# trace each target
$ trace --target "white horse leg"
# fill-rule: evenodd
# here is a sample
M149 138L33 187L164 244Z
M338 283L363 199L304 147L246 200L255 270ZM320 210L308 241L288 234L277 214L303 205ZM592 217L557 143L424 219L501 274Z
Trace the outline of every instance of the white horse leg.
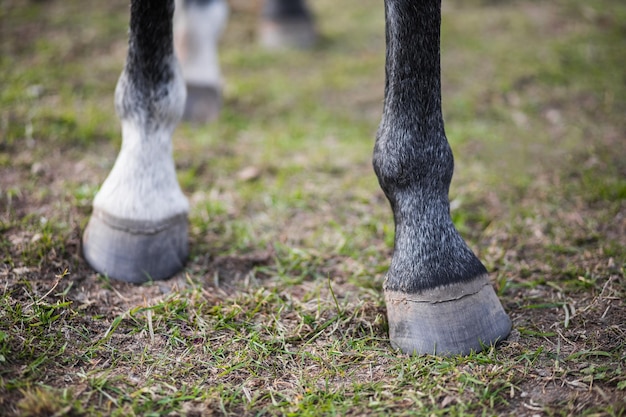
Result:
M222 103L222 79L217 48L219 39L226 25L228 14L228 6L225 0L177 0L174 21L174 38L175 50L181 65L187 89L187 99L183 118L189 121L200 123L210 122L218 116Z
M182 268L188 253L187 228L188 202L178 185L172 153L171 134L182 116L185 99L185 87L181 72L173 52L172 31L173 0L155 2L150 0L132 0L131 5L130 34L127 62L116 87L115 98L116 110L121 120L122 130L122 147L112 170L94 199L93 213L83 237L83 255L94 269L113 278L136 283L167 278Z

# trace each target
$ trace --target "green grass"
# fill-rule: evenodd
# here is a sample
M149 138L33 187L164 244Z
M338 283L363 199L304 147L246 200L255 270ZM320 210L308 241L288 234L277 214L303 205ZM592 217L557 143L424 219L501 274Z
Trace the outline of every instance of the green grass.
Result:
M191 255L185 271L168 281L133 287L94 273L81 258L81 233L90 215L92 198L113 164L120 141L112 95L126 52L127 1L12 2L0 8L0 369L0 415L48 416L53 415L474 415L623 416L626 412L625 326L626 262L626 98L625 6L617 0L534 2L444 1L442 44L443 98L446 129L455 154L456 169L451 191L452 216L460 231L487 266L504 307L513 319L514 331L507 343L464 358L406 357L389 347L382 284L394 244L391 212L370 166L373 142L382 107L384 80L384 16L381 2L346 0L339 9L327 0L312 3L323 39L313 51L270 53L253 44L254 15L248 5L233 1L233 14L221 46L226 104L218 121L204 128L181 124L175 133L174 148L180 184L191 201L190 226Z

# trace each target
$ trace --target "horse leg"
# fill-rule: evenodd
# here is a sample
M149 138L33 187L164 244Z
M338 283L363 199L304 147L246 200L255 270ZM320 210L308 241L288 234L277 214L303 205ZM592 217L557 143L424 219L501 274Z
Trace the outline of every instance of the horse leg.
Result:
M187 98L183 118L188 121L199 123L207 123L217 118L222 105L222 78L219 63L217 44L226 24L228 16L228 6L225 0L177 0L174 18L174 40L175 50L181 66L187 89Z
M445 135L441 106L440 47L441 0L385 0L387 48L385 100L382 120L378 132L373 159L375 171L393 211L396 231L394 253L384 284L391 344L407 353L428 353L446 355L467 354L506 337L511 330L511 322L502 307L489 281L486 269L468 247L455 228L450 217L448 193L453 171L453 156Z
M183 118L188 121L199 123L207 123L218 117L222 104L222 81L217 50L218 41L225 27L228 16L228 6L226 0L176 0L176 11L174 19L174 41L176 53L181 64L187 88L187 99ZM312 16L303 0L266 0L263 6L259 26L259 43L269 49L306 48L313 46L317 37Z
M99 272L120 280L137 283L167 278L182 268L188 253L187 228L188 202L178 185L172 153L171 135L182 115L185 101L185 88L182 74L173 52L172 29L173 1L132 0L131 7L129 48L126 63L115 90L115 107L122 124L122 146L114 166L94 199L93 212L83 237L83 253L90 265Z
M309 48L313 46L317 39L317 35L314 25L313 17L306 5L304 0L266 0L263 7L259 27L259 41L261 45L269 49Z

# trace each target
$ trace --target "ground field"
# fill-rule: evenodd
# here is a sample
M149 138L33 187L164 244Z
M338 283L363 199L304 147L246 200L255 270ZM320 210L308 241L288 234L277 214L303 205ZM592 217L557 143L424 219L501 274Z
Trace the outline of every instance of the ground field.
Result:
M0 402L0 415L50 416L117 415L409 415L622 416L626 414L626 7L622 0L488 1L444 1L442 50L444 111L447 132L457 159L451 195L454 222L486 266L515 330L503 345L466 358L406 357L390 348L381 287L393 245L392 215L371 168L371 150L382 107L384 79L384 19L381 0L313 1L322 37L319 46L310 52L267 53L254 45L254 2L232 1L233 13L221 51L226 78L224 111L218 121L206 127L180 125L173 140L180 182L192 204L190 236L192 252L185 271L168 281L136 286L115 282L93 272L81 257L80 236L90 214L92 198L114 162L121 139L111 97L126 54L127 0L5 1L0 4Z

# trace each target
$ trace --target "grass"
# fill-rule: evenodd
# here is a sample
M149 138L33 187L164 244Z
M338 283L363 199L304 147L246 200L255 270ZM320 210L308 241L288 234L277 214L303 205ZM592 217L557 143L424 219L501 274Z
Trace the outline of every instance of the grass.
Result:
M444 1L442 45L443 97L447 132L457 160L451 195L453 220L490 271L494 285L515 327L510 339L497 348L460 358L406 357L390 348L381 288L393 245L392 216L371 168L373 140L381 112L384 82L384 20L381 2L348 0L338 9L326 0L312 3L323 37L314 51L269 53L253 44L254 12L247 3L232 1L233 13L221 49L225 86L225 107L219 120L205 127L182 125L175 131L174 148L180 183L191 201L190 228L191 257L184 272L168 281L137 286L120 283L94 273L80 256L80 236L91 212L91 200L113 163L120 141L111 95L125 57L128 4L119 0L106 3L86 1L10 2L0 8L0 401L0 415L48 416L53 415L468 415L625 416L626 364L626 225L625 162L626 54L623 49L626 7L617 0L534 2Z

